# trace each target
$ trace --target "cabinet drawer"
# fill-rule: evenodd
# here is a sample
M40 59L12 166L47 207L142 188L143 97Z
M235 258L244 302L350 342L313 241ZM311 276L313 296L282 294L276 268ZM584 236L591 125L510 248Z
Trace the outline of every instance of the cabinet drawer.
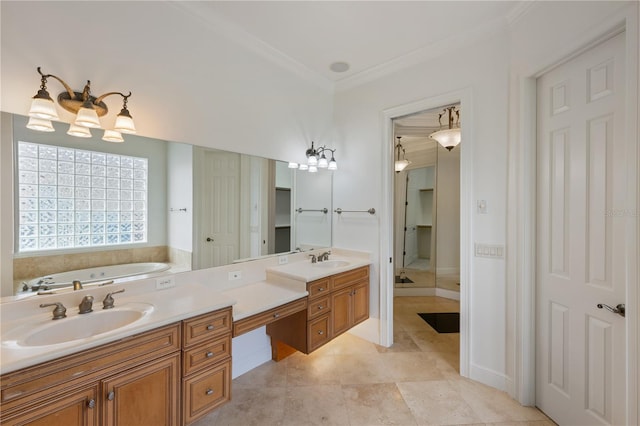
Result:
M231 337L229 333L226 336L207 342L184 351L183 358L183 375L186 376L194 372L213 365L231 356Z
M233 323L233 336L235 337L252 330L268 324L298 312L305 310L307 307L307 298L305 297L270 310L251 316Z
M309 301L308 308L308 320L322 315L328 313L331 309L331 299L329 295L318 298L312 299L314 300Z
M186 347L203 342L209 339L231 332L232 324L231 308L227 308L202 315L183 321L183 347Z
M307 284L307 290L309 294L309 299L328 294L332 289L332 283L330 278L324 278L319 280L313 281Z
M369 267L365 266L351 271L346 272L336 275L332 278L333 284L333 289L337 289L345 287L355 283L362 280L368 280L369 276Z
M310 321L309 321L307 329L308 329L308 351L309 353L328 342L331 339L329 314L323 316Z
M190 378L183 380L183 410L185 423L188 424L203 416L220 405L230 400L231 396L231 362L230 360L212 368L197 374Z

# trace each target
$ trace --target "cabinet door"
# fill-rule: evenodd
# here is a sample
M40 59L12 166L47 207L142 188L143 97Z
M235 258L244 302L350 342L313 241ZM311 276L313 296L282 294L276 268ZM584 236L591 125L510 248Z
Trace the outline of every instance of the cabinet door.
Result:
M96 385L69 393L42 404L36 408L24 410L14 417L2 420L2 424L8 426L20 425L39 426L68 426L72 425L85 426L93 426L98 424L98 409L96 405L98 390L97 383Z
M179 425L179 421L180 355L175 354L124 372L102 382L104 408L103 413L104 425L113 425L124 426L129 425L144 426L148 425L161 426Z
M332 293L332 309L331 313L333 338L350 329L352 322L352 316L351 301L352 297L351 293L353 288L349 287Z
M352 287L353 291L352 292L353 325L357 324L365 320L369 317L369 287L368 282L362 282L364 283L357 284Z

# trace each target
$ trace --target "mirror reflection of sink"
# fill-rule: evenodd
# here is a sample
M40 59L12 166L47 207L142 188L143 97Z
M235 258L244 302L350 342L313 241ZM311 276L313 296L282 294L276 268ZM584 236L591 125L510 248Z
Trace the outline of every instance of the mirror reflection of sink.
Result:
M328 260L326 261L318 262L314 264L311 265L315 267L326 268L335 268L347 266L351 263L349 261L341 260Z
M17 343L21 346L45 346L69 342L94 336L122 328L139 320L154 310L152 305L136 303L129 306L117 307L110 310L95 310L90 313L66 318L55 321L50 321L44 325L36 327L25 335L23 339L19 339Z

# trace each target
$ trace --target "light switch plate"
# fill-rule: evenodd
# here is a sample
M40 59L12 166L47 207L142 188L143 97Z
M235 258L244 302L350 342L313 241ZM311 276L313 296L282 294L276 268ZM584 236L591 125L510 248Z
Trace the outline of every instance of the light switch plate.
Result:
M485 200L477 200L477 213L480 214L487 214L487 201Z
M173 276L164 276L166 277L161 277L156 279L156 290L161 290L169 288L175 287L175 283L174 278Z
M504 258L504 253L505 249L504 245L487 244L475 243L475 257L498 258Z
M288 256L284 255L280 256L278 256L278 263L279 265L283 265L288 263Z

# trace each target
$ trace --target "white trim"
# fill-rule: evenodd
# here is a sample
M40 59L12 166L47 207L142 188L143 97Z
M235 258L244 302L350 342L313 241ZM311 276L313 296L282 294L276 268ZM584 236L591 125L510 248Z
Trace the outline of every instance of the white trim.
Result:
M433 287L395 287L393 293L394 297L413 297L432 296L436 296L436 289Z
M460 277L461 283L460 302L460 375L470 378L471 340L472 327L469 320L471 311L470 298L470 290L472 273L472 226L473 196L473 152L474 146L473 131L474 127L472 95L471 87L443 94L419 101L384 110L382 114L382 195L382 205L380 219L380 314L381 322L380 327L381 345L390 346L393 342L393 314L394 272L389 261L393 255L393 189L393 125L392 120L399 117L459 102L464 119L461 126L462 137L460 165L461 174L460 185Z
M476 380L482 383L493 387L500 390L505 391L507 385L508 379L505 375L490 369L476 365L477 364L471 364L470 369L471 374L469 375Z
M536 184L535 136L536 124L536 88L535 78L544 72L620 32L622 27L626 32L625 43L627 59L626 79L628 99L625 107L627 114L628 170L628 190L631 210L637 213L629 218L627 235L635 235L635 245L628 243L629 259L627 263L627 303L640 307L640 290L638 286L638 271L637 260L640 249L640 218L638 214L640 206L640 189L638 185L638 167L640 163L640 153L638 148L640 97L638 90L639 64L639 37L640 7L634 2L568 45L562 52L552 54L546 62L539 64L537 69L527 70L517 82L520 95L520 110L517 118L520 130L516 153L510 160L516 163L517 201L522 207L516 217L516 251L514 259L516 280L520 283L516 288L515 372L512 385L517 400L525 405L535 405L535 322L535 296ZM627 315L627 424L637 424L640 419L639 387L640 357L640 314L633 308Z

